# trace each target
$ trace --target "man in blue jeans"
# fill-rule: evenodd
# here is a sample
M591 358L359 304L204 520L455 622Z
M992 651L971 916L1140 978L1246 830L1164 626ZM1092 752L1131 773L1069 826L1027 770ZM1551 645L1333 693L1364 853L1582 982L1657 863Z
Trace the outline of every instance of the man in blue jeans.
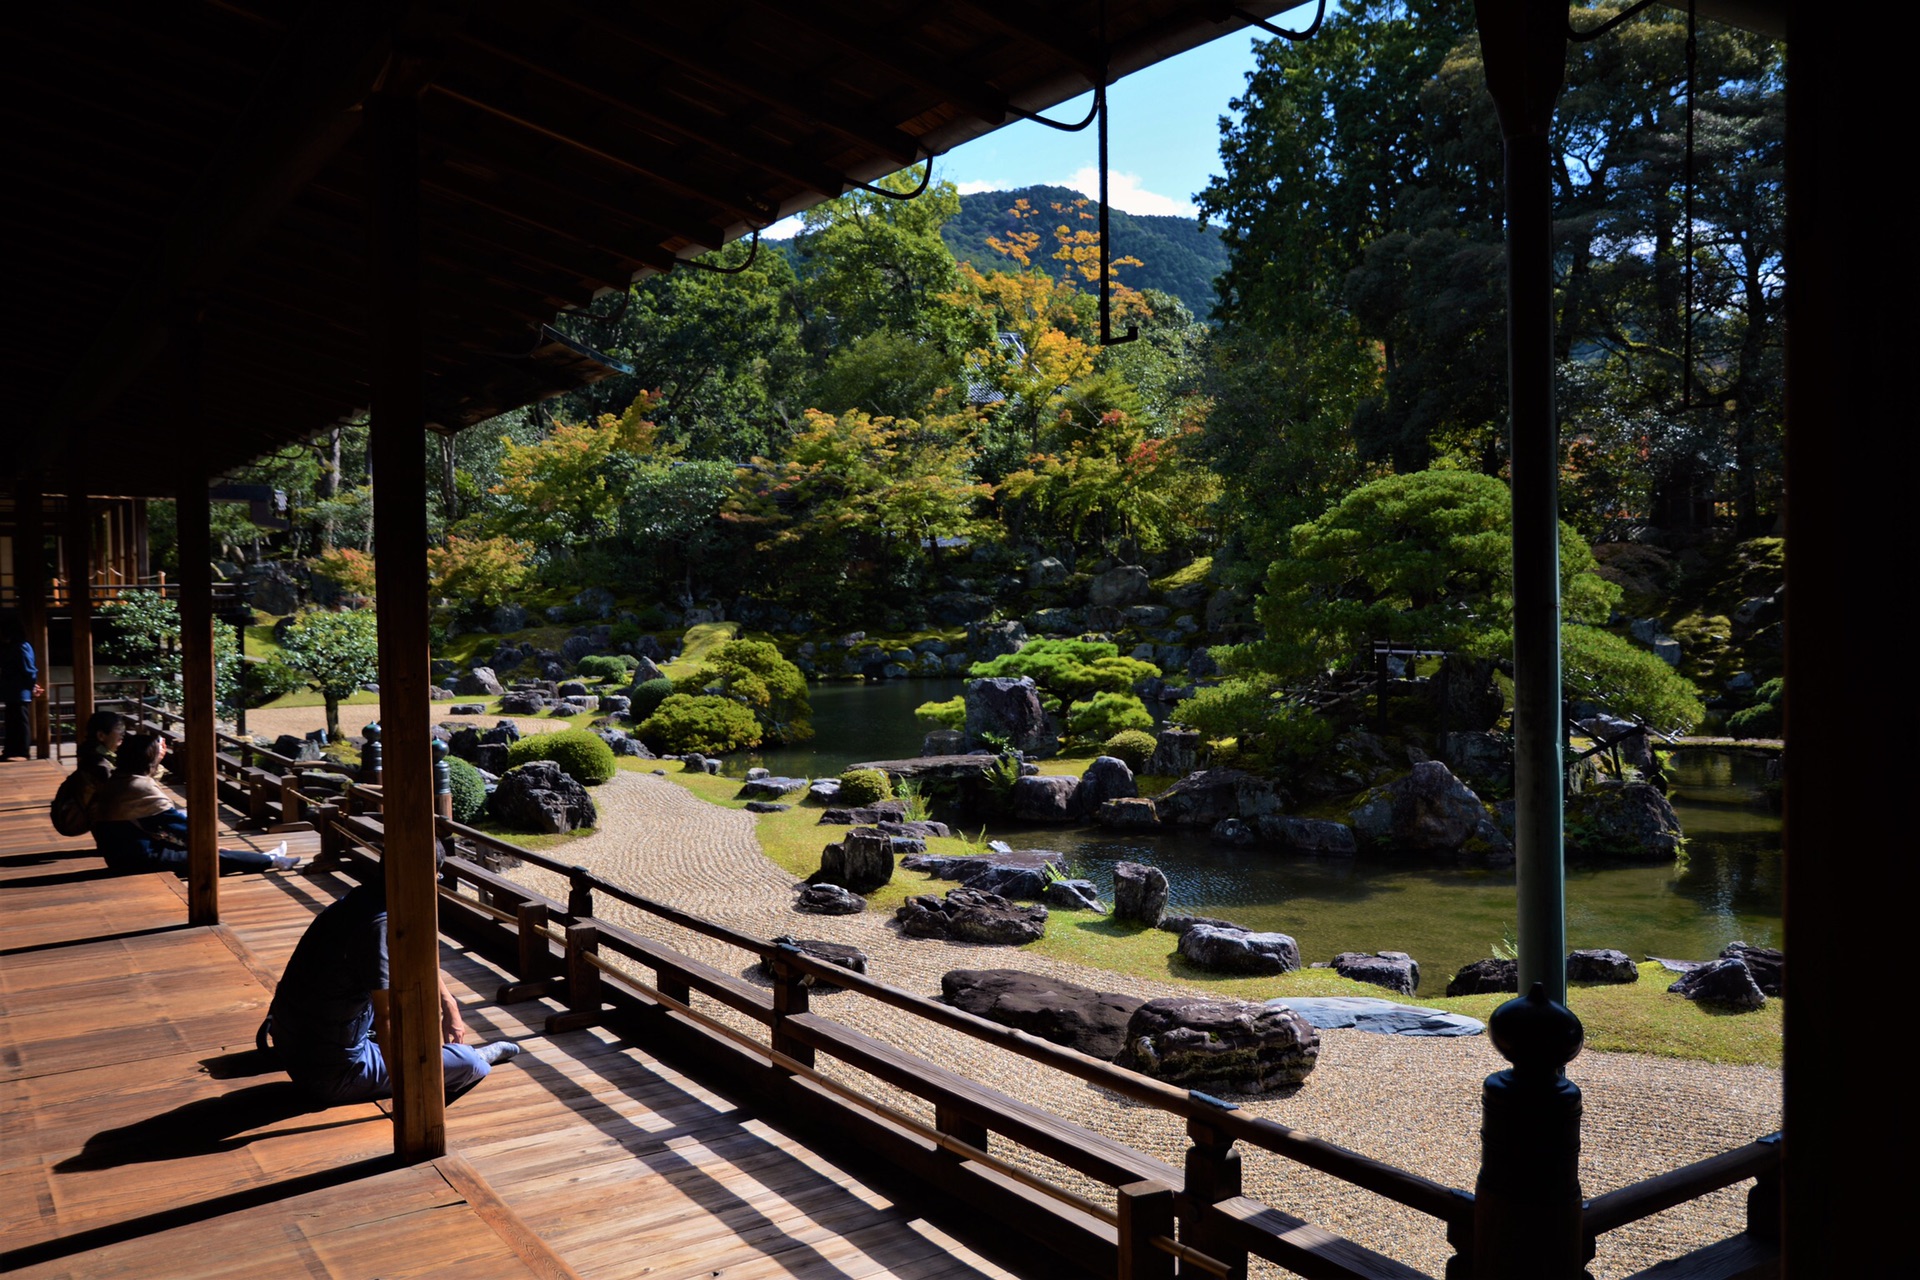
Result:
M388 1039L384 1016L376 1012L372 993L388 988L387 908L383 881L360 885L321 912L299 942L273 998L266 1028L291 1079L322 1106L389 1097L392 1084L380 1045ZM442 976L440 980L445 1088L449 1102L486 1078L492 1065L517 1055L521 1047L508 1040L469 1048L467 1028Z

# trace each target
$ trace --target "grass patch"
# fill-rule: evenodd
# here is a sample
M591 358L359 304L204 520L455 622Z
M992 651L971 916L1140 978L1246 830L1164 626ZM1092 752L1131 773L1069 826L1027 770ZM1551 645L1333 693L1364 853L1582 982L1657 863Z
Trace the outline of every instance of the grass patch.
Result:
M1171 574L1153 581L1151 585L1154 591L1162 593L1207 582L1211 573L1213 561L1211 555L1196 559Z
M296 691L277 698L256 709L268 709L322 707L326 701L319 692L309 689ZM362 690L339 702L342 708L365 706L378 706L380 695ZM349 726L343 713L341 726L343 731L357 731L360 726Z
M546 852L561 847L585 836L594 834L598 828L583 828L561 833L530 833L511 828L490 817L486 817L472 824L474 828L503 842L534 852Z

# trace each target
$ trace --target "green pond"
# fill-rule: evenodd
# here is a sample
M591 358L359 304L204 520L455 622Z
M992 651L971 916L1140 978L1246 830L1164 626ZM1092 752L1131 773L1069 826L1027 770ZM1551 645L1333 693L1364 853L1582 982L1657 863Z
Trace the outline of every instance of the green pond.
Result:
M1096 828L1022 827L998 824L986 832L1019 847L1051 848L1068 854L1075 869L1110 896L1112 868L1119 861L1151 862L1169 876L1173 911L1225 917L1252 928L1285 932L1296 938L1307 962L1326 961L1339 951L1406 950L1423 965L1423 990L1435 995L1458 966L1486 955L1516 931L1513 869L1377 856L1330 859L1215 846L1201 834L1115 836ZM1688 841L1683 862L1572 865L1567 872L1567 933L1571 947L1616 947L1635 957L1706 958L1734 940L1779 946L1781 933L1781 827L1763 792L1764 761L1734 752L1686 751L1674 757L1672 797ZM962 681L820 684L812 689L817 737L810 745L728 760L729 774L756 764L793 776L832 776L850 762L917 755L924 729L912 718L915 705L957 695Z

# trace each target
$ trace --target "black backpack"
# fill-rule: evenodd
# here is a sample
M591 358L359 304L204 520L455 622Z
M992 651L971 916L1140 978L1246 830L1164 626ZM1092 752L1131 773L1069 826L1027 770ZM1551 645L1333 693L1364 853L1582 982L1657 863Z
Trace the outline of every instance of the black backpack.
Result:
M99 789L98 780L90 771L83 769L71 774L60 784L51 803L51 821L56 831L63 836L75 837L87 834L91 828L91 811Z

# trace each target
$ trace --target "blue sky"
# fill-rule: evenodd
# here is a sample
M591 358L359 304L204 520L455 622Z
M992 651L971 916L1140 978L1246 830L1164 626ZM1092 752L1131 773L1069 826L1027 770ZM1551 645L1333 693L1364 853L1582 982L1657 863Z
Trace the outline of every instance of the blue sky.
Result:
M1130 213L1196 216L1193 197L1219 169L1219 117L1228 114L1228 102L1244 90L1246 74L1255 66L1254 43L1272 38L1244 26L1212 42L1128 76L1110 87L1110 192L1113 207ZM1067 186L1094 197L1098 189L1096 133L1093 127L1071 135L1023 120L960 147L936 161L936 178L955 182L962 193L1046 184ZM1050 112L1055 119L1078 120L1086 114L1092 98L1087 94ZM767 230L771 238L790 236L799 230L798 219L788 219ZM1295 15L1278 15L1280 25L1301 25L1312 13L1305 8Z

